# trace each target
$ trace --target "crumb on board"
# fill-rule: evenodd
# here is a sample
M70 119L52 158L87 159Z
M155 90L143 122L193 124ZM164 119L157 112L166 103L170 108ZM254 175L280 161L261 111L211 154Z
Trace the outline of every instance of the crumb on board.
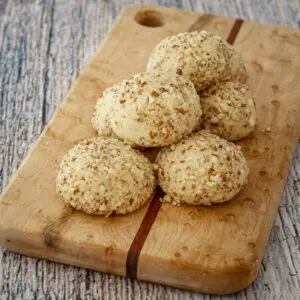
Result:
M262 128L261 132L271 132L271 127L267 127L263 129Z
M159 201L163 203L169 203L176 206L180 206L181 204L182 203L178 200L174 199L168 195L164 195L166 196L160 198Z

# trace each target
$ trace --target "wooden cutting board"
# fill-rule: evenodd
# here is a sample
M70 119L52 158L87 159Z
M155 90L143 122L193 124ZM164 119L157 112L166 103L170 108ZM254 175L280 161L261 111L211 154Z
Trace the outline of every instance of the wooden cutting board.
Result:
M90 64L86 67L30 153L2 195L0 205L0 243L9 249L27 255L116 274L207 293L224 294L235 292L247 286L255 279L277 209L298 135L300 111L300 34L296 30L277 26L251 23L233 19L158 7L138 7L126 10L103 42ZM134 73L144 71L150 50L164 37L186 31L205 29L216 33L235 45L243 55L250 75L249 86L256 99L258 123L254 133L239 143L248 161L251 172L248 184L237 197L229 203L207 207L174 207L157 201L162 191L158 191L153 200L135 213L108 218L87 215L65 206L55 193L55 182L56 170L64 152L81 139L95 136L90 121L96 101L104 89Z

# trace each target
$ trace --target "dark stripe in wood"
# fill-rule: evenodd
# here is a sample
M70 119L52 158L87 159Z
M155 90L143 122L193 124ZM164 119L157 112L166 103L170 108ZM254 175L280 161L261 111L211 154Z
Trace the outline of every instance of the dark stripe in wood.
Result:
M157 187L156 192L150 204L139 228L131 245L127 255L126 266L126 277L137 278L137 269L139 256L148 235L159 211L162 203L158 200L164 196L164 194L160 187ZM190 27L189 31L193 31L204 28L204 24L208 24L215 17L208 15L203 15ZM227 41L228 43L233 44L240 30L244 20L237 19L234 24L228 36Z
M232 45L236 39L237 36L239 32L244 21L241 19L237 19L234 24L229 35L227 39L227 42Z
M158 213L161 206L161 202L159 200L164 194L162 190L158 187L152 200L143 219L138 231L136 234L134 239L128 252L126 264L126 277L137 278L137 267L139 256L145 241Z

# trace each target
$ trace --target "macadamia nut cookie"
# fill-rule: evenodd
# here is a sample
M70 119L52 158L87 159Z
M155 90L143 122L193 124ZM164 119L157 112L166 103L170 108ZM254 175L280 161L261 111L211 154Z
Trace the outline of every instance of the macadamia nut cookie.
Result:
M103 215L108 216L112 214L125 214L136 210L151 198L155 190L156 182L152 166L146 157L121 141L113 138L103 137L97 137L82 141L69 150L64 156L62 160L58 171L56 183L56 189L58 194L66 203L75 208L89 214Z
M224 47L221 42L220 38L211 33L204 31L186 32L164 38L154 49L150 55L147 67L147 71L164 71L168 70L173 73L186 75L194 83L195 87L198 92L202 91L213 84L222 80L226 67L226 63L223 51Z
M233 141L241 139L247 136L253 131L256 121L256 111L254 101L248 87L242 83L236 82L222 82L208 89L201 95L203 115L202 118L202 126L206 129L208 129L214 133L228 140Z
M118 85L117 99L111 108L111 114L110 125L114 134L119 138L131 145L141 147L155 147L168 145L178 141L195 130L202 112L199 97L192 82L187 78L175 74L141 73L134 76Z
M158 175L158 183L167 195L163 200L178 205L185 203L195 205L207 205L224 202L233 198L247 181L249 170L245 159L239 147L207 131L203 130L188 137L175 144L162 149L159 153L155 162Z

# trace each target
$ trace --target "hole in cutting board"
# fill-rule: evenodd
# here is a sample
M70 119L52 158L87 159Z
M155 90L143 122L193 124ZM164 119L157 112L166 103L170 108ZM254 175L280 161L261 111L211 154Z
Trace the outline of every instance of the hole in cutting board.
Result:
M161 14L161 13L158 12L153 10L148 10L144 11L139 11L135 16L135 21L139 24L143 26L150 27L160 27L164 25L163 18Z

